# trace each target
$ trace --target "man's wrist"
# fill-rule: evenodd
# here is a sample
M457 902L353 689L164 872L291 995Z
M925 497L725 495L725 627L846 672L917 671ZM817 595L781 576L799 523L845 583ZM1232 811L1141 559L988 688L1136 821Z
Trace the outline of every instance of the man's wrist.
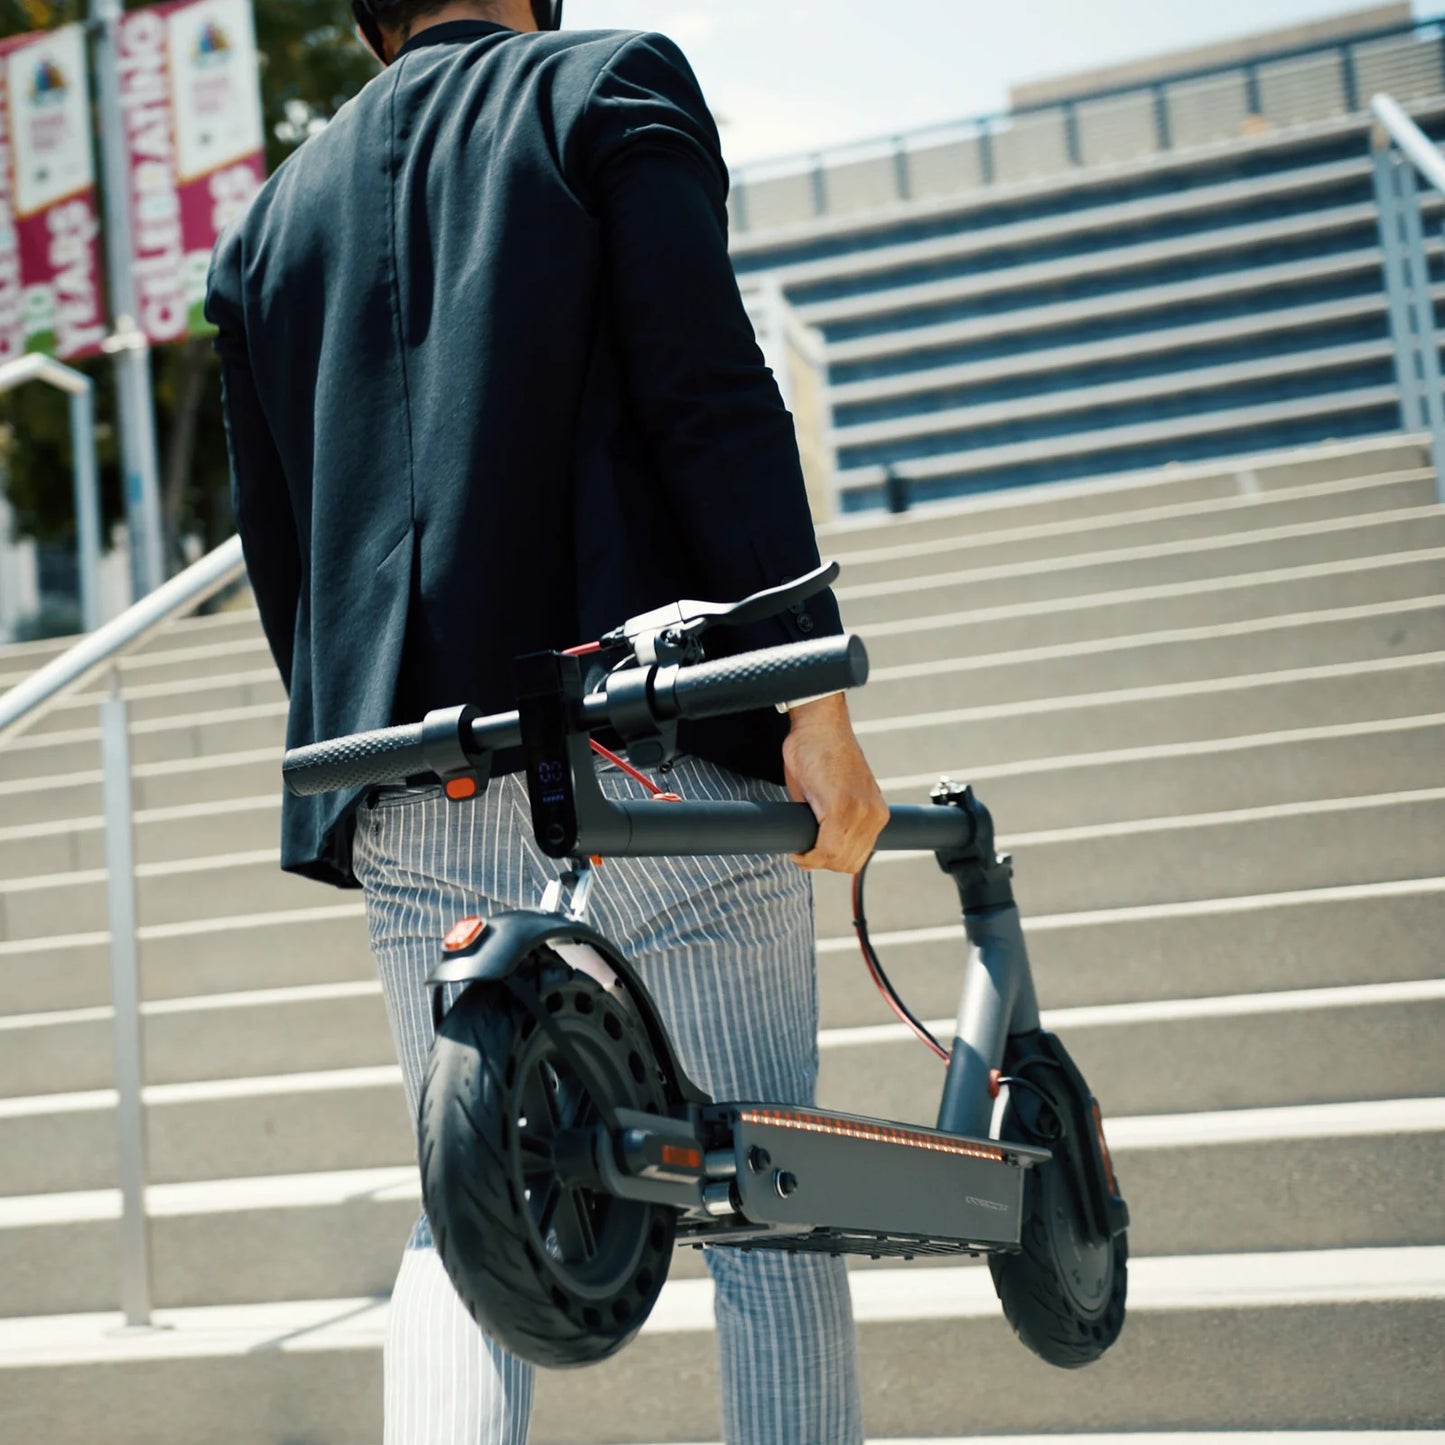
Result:
M837 710L837 704L833 704L834 699L842 700L846 695L842 690L794 700L776 705L779 712L788 714L791 720L795 722L800 718L827 713L831 714Z

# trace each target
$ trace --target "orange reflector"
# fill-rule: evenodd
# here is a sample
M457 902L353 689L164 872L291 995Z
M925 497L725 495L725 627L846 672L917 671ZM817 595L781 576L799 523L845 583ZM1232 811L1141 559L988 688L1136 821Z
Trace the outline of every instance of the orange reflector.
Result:
M589 861L594 867L598 867L602 866L604 859L602 855L592 854L594 855L590 855Z
M1097 1102L1094 1101L1092 1111L1096 1132L1106 1174L1106 1181L1111 1194L1117 1196L1119 1192L1114 1173L1111 1156L1105 1137L1100 1108Z
M819 1115L771 1110L745 1110L739 1113L742 1122L928 1150L934 1152L1003 1162L1006 1156L1003 1150L920 1131Z
M444 785L444 791L447 798L453 801L462 801L474 797L478 791L478 786L475 778L468 776L463 776L450 779Z
M703 1160L701 1151L695 1148L664 1144L661 1151L662 1164L695 1169L702 1169Z
M447 952L461 952L471 947L486 929L486 921L479 917L471 916L458 921L446 934L443 943L443 949Z

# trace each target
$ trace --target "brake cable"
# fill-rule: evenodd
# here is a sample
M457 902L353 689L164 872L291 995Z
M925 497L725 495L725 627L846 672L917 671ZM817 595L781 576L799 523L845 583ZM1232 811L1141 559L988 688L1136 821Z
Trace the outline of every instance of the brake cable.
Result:
M886 973L870 939L864 909L864 880L868 865L866 861L852 881L853 924L868 972L892 1011L941 1061L948 1063L951 1055L905 1004ZM667 792L615 753L594 739L589 739L592 751L647 789L653 798L660 801L682 801L677 794ZM566 650L564 655L579 656L591 655L601 650L601 643L588 643Z
M921 1042L946 1063L950 1057L949 1053L926 1027L908 1008L886 974L870 939L864 907L864 883L868 862L853 878L852 889L853 927L858 938L864 960L870 975L894 1014L916 1035Z
M617 754L593 738L588 738L592 752L644 787L655 801L678 802L684 801L679 794L664 789ZM562 655L577 657L593 655L601 651L603 646L600 641L583 644L564 650Z

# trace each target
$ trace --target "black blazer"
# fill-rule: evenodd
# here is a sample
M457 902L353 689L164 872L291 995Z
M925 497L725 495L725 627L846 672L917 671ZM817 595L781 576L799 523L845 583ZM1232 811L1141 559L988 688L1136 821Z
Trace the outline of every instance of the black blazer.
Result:
M793 428L743 310L726 248L726 174L714 125L684 56L663 36L618 32L523 34L471 20L430 27L271 178L248 214L216 247L206 308L219 333L237 519L264 629L290 695L288 746L418 718L431 708L472 701L488 712L512 706L511 663L518 654L592 640L628 616L682 595L726 601L799 574L817 564ZM356 793L284 800L282 867L350 885L350 822ZM757 776L778 778L786 720L773 713L693 728L687 749ZM836 603L828 593L798 613L727 636L732 652L839 631Z

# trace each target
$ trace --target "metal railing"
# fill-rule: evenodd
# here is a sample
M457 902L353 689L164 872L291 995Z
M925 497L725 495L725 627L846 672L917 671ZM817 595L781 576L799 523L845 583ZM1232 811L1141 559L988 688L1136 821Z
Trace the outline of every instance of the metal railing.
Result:
M778 226L872 211L890 205L962 194L1010 182L1051 177L1097 165L1138 160L1196 146L1236 140L1280 128L1361 113L1369 96L1385 91L1409 103L1445 93L1445 17L1435 17L1265 53L1249 59L1174 72L1148 80L1093 90L1063 99L734 168L731 205L734 230L742 237Z
M1379 230L1402 424L1406 431L1429 430L1438 501L1445 505L1445 396L1442 392L1439 334L1422 213L1420 182L1445 195L1445 157L1391 96L1376 95L1370 107L1374 122L1371 144Z
M119 1171L122 1208L120 1243L121 1304L128 1327L148 1327L151 1310L148 1224L145 1201L145 1138L130 753L127 705L120 689L119 658L245 575L240 540L235 536L0 697L0 744L24 731L63 698L93 680L104 678L108 694L99 703L100 752L102 773Z
M0 365L0 395L32 382L42 382L69 396L74 501L75 502L81 625L84 632L93 632L98 625L100 608L98 593L101 547L101 520L94 420L94 384L87 375L42 353L33 353Z

